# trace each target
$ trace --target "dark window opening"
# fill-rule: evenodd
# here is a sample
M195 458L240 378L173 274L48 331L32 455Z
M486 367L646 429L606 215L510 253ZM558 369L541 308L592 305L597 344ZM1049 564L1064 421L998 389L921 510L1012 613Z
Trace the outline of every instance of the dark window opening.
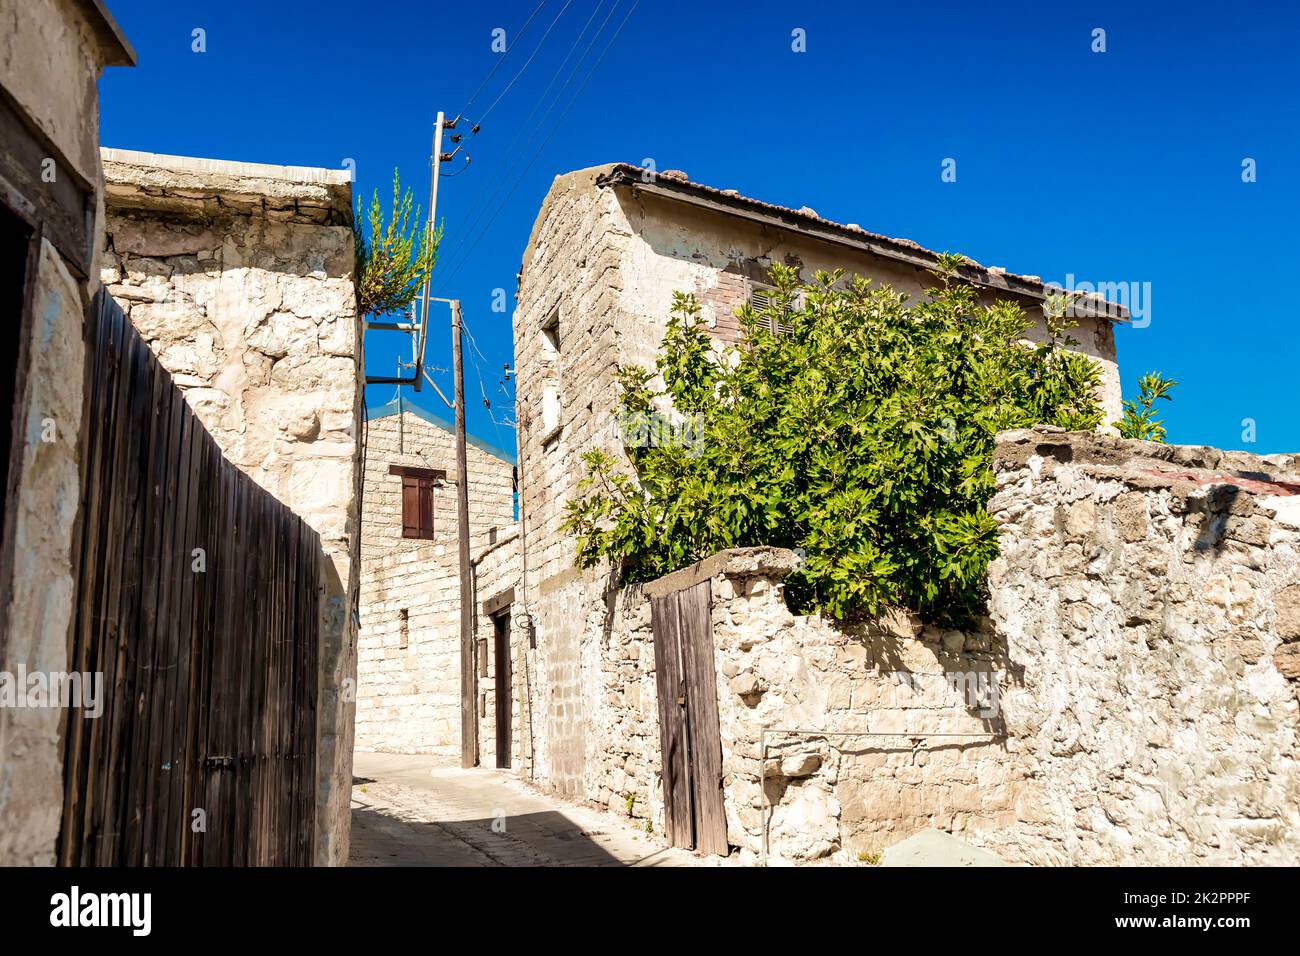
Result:
M560 314L557 307L542 325L541 329L544 337L545 350L544 354L546 358L553 360L559 357L560 349Z

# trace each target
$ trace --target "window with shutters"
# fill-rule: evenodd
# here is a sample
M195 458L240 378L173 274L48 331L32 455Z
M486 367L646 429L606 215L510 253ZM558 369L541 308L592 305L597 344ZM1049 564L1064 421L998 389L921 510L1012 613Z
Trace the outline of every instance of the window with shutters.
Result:
M751 283L749 293L749 303L755 311L762 311L772 306L776 290L775 287L755 283ZM781 321L779 317L772 317L769 329L774 335L788 335L793 333L793 324ZM793 303L795 307L802 307L802 291Z
M401 499L402 519L402 538L430 539L434 537L435 490L445 479L445 471L403 466L390 466L390 474L400 477L402 485Z

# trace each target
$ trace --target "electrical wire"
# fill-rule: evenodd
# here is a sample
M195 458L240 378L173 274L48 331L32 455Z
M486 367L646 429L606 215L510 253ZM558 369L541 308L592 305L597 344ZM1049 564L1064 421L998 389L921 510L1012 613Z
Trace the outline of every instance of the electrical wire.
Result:
M524 177L554 135L558 130L604 58L639 5L640 0L634 0L632 5L605 46L560 116L514 183L510 191L496 208L491 217L464 254L452 269L441 281L440 289L445 288L468 260L483 237L489 230L504 207L522 182Z
M550 92L589 29L606 0L598 0L586 22L564 58L554 72L548 84L524 121L519 126L513 139L504 154L508 159L509 164L500 176L494 177L496 186L487 203L478 203L479 195L475 195L468 208L479 210L468 226L461 231L455 248L449 251L449 259L454 259L464 246L466 237L482 219L484 209L495 200L505 182L508 181L523 154L519 148L521 139L529 130L538 110L545 103ZM609 19L608 14L597 35ZM530 135L535 136L539 130L534 130ZM592 44L588 44L588 52Z
M469 226L463 230L455 248L450 253L444 278L440 279L439 291L445 288L451 277L459 271L482 236L475 233L478 226L493 207L504 188L513 180L516 188L523 175L536 159L536 153L516 179L515 174L527 149L523 149L515 153L503 175L497 177L496 187L486 202L482 203ZM530 138L540 134L571 84L617 10L621 0L616 0L570 71L555 98L543 115L536 128L529 133ZM500 211L499 206L488 220L488 227ZM556 127L552 123L552 133Z
M481 125L531 64L541 50L550 34L574 0L566 0L564 5L549 26L536 47L524 64L483 114L474 121L476 125Z
M534 19L544 6L546 0L541 1L516 34L514 40L500 56L461 110L459 115L464 115L468 112L469 108L509 55L522 39Z
M503 423L498 422L492 410L490 402L486 394L485 382L483 377L481 368L473 355L476 351L486 364L488 360L479 347L462 313L461 327L471 344L472 348L469 352L470 361L479 384L484 406L494 427L494 431L499 445L504 444L503 437L500 430ZM514 427L508 425L504 427Z

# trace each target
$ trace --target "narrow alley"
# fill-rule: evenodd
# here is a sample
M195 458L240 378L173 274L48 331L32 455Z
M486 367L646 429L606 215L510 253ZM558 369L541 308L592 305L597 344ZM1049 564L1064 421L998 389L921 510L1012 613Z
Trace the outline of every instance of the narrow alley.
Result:
M605 812L573 805L535 792L506 771L486 768L462 769L433 756L357 752L355 758L352 800L351 866L719 866L723 861L666 846L660 834L647 834Z

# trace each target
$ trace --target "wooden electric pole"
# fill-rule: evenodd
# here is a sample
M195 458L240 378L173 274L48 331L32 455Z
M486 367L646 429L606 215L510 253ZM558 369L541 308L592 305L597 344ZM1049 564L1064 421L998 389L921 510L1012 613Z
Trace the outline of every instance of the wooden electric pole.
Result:
M460 625L461 729L461 766L467 768L478 765L477 682L473 604L473 590L471 582L466 433L462 351L461 302L452 299L453 367L454 389L459 563L459 587L461 610Z

